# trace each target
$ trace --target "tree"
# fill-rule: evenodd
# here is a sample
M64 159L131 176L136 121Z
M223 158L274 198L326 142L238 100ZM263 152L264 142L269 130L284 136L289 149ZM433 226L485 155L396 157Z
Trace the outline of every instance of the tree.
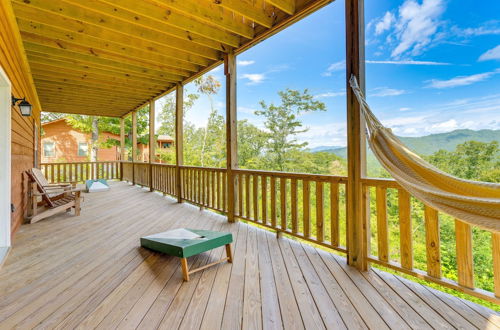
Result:
M313 96L306 89L302 92L295 90L287 89L278 93L281 99L281 104L277 105L272 103L268 105L263 101L260 101L261 110L255 111L256 115L266 118L264 124L267 130L267 139L266 148L268 153L266 156L268 167L273 170L283 171L288 170L287 164L289 160L288 156L291 151L296 151L307 146L307 142L299 143L296 138L297 134L307 132L309 128L303 128L302 122L297 118L302 114L317 111L325 111L326 107L323 102L315 100Z
M454 151L439 150L427 158L430 163L444 171L453 175L466 179L483 181L500 182L500 150L498 140L488 143L473 141L469 141L458 145Z
M255 169L259 168L262 162L263 150L266 144L267 138L267 133L245 120L240 120L237 122L238 142L238 165L242 168Z
M218 114L215 108L213 100L212 95L217 94L221 86L220 82L212 75L203 76L195 80L195 84L197 87L197 91L207 96L210 102L211 110L207 124L205 128L203 142L201 150L200 161L200 165L204 167L205 161L205 156L207 144L208 136L209 132L213 133L210 139L211 140L219 145L217 150L220 150L220 137L224 138L225 134L224 135L225 129L220 130L220 122L222 118L222 128L224 124L223 117ZM212 150L215 145L211 144ZM219 127L216 125L219 124Z

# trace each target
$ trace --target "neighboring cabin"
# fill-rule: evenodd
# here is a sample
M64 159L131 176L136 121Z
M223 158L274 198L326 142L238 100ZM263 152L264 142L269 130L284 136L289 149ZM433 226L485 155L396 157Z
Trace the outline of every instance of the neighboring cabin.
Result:
M42 125L41 152L41 163L68 162L84 162L90 160L91 133L86 133L74 128L63 118L41 124ZM120 150L119 146L111 146L107 148L99 148L97 154L97 161L115 161L120 160ZM170 136L164 135L158 136L156 149L168 149L173 147L174 140ZM149 161L149 149L148 145L138 143L138 161ZM110 138L120 142L120 135L109 132L99 132L99 142L104 143ZM127 159L132 158L126 150L125 157Z
M42 146L41 159L42 163L59 162L84 162L90 160L90 148L91 134L80 131L68 124L66 120L64 118L48 122L42 124L42 129L41 148ZM120 154L119 146L113 146L108 148L99 148L97 154L97 161L114 161L119 160ZM120 140L120 136L109 132L99 132L99 141L104 142L110 139Z

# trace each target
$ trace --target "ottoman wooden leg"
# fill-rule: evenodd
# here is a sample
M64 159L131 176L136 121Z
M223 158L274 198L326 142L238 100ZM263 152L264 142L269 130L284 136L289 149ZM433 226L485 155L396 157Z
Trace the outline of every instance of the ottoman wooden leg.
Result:
M189 272L188 267L187 260L186 258L182 258L180 259L181 263L181 266L184 280L187 281L189 281Z
M228 260L229 263L232 263L233 259L232 253L231 244L227 244L225 245L226 249L226 253Z

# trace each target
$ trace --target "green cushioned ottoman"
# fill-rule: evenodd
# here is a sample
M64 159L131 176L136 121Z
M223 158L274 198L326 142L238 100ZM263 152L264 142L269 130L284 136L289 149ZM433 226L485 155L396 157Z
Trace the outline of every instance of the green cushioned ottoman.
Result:
M141 246L152 250L181 258L181 264L184 280L189 282L189 274L193 273L225 261L232 262L232 257L231 244L233 240L232 233L203 230L182 228L143 237L140 238ZM226 257L220 260L193 270L188 270L187 258L222 246L226 246Z

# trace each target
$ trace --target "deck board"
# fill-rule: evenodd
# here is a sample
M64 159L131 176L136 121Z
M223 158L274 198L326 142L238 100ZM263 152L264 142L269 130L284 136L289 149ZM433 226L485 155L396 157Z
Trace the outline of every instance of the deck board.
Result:
M272 233L241 222L229 224L223 216L186 204L179 204L168 198L122 182L116 182L110 191L97 194L86 194L81 217L64 213L32 225L23 225L16 236L11 252L0 272L0 328L24 328L57 329L89 328L150 329L161 328L206 329L223 328L227 329L336 328L362 329L403 328L500 328L500 315L486 308L378 270L361 273L347 266L344 258L286 238L278 239ZM191 275L191 282L183 282L178 259L139 248L139 237L177 227L192 227L233 232L234 264L223 263ZM188 259L189 265L197 267L224 257L224 248L219 248Z

